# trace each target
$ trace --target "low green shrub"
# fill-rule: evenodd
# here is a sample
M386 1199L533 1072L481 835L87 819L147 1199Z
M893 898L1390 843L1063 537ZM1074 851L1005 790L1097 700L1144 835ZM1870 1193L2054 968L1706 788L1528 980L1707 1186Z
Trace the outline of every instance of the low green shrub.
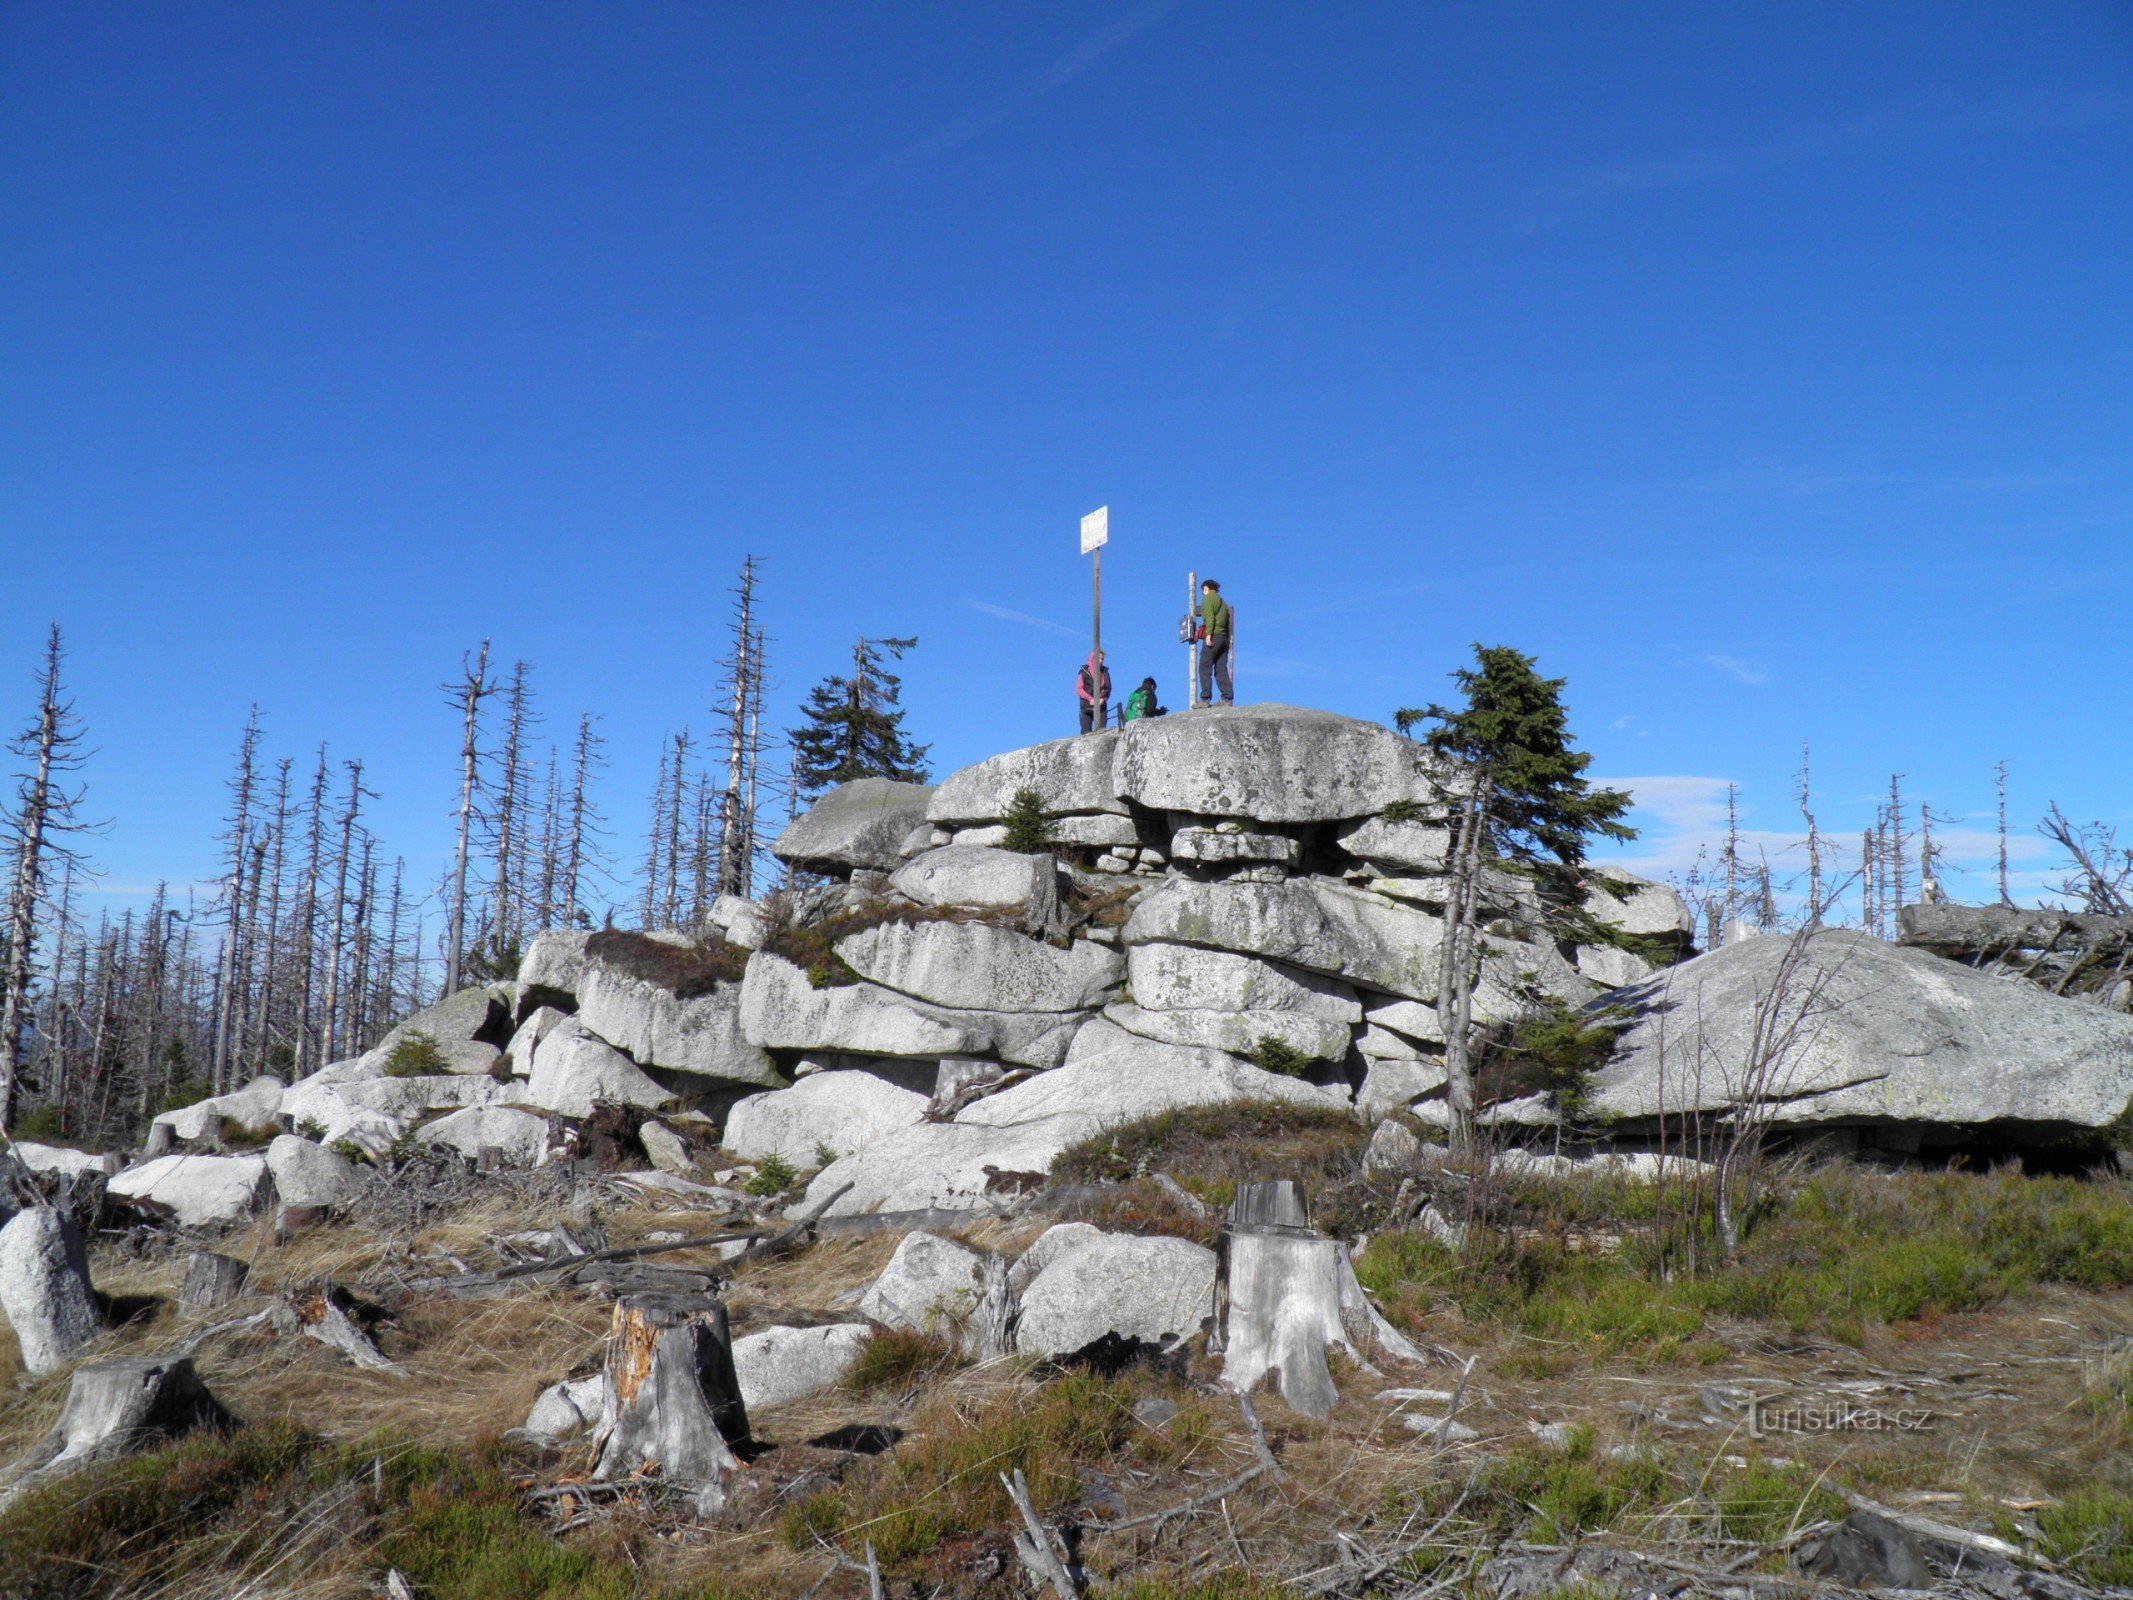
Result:
M1283 1076L1302 1077L1319 1064L1317 1060L1274 1036L1263 1034L1245 1054L1245 1058L1260 1069Z
M794 1185L798 1176L797 1170L790 1162L775 1154L770 1154L760 1161L754 1174L747 1179L743 1186L744 1192L752 1196L763 1198L773 1197L789 1191Z
M879 1328L869 1337L843 1378L844 1387L855 1393L906 1387L955 1365L956 1353L947 1341L930 1334L910 1329Z
M1046 811L1042 794L1034 788L1025 787L1016 790L1002 816L1005 832L1003 847L1011 851L1027 854L1042 854L1054 843L1056 828Z
M384 1076L396 1078L443 1075L450 1071L449 1062L434 1036L421 1030L412 1030L398 1038L387 1053L383 1070Z

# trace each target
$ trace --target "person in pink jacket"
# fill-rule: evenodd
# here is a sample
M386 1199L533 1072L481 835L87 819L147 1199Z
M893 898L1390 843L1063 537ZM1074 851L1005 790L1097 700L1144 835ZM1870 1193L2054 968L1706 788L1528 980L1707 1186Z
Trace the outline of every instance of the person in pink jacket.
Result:
M1077 671L1077 694L1080 732L1085 734L1108 725L1108 703L1111 692L1111 679L1102 650L1094 650Z

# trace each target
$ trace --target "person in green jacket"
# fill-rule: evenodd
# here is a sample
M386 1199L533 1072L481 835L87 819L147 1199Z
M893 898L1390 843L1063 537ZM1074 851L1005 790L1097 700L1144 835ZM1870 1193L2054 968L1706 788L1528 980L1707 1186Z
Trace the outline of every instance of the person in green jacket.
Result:
M1198 688L1200 704L1214 704L1214 690L1219 687L1222 705L1234 705L1234 695L1230 659L1233 630L1233 610L1221 596L1219 582L1211 578L1203 580L1199 613L1198 636L1201 645Z
M1166 710L1158 703L1158 693L1155 679L1151 676L1144 679L1128 698L1121 709L1120 720L1122 726L1127 722L1166 715Z

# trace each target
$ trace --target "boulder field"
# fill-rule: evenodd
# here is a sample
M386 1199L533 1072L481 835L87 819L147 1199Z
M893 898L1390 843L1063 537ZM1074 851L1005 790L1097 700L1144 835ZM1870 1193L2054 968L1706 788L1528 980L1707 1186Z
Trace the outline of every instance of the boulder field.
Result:
M467 989L401 1022L373 1049L290 1086L270 1077L156 1119L147 1161L109 1178L110 1193L197 1227L232 1221L265 1204L332 1205L364 1181L365 1162L408 1140L457 1149L478 1164L532 1165L573 1147L567 1123L611 1106L714 1133L737 1158L816 1170L801 1205L839 1213L972 1209L1030 1187L1071 1144L1164 1110L1264 1099L1340 1109L1373 1123L1398 1113L1441 1120L1443 1034L1435 1009L1447 839L1436 823L1455 778L1419 743L1370 722L1276 705L1197 710L994 756L928 787L867 780L830 791L775 843L795 884L758 902L722 896L704 929L540 933L512 982ZM1590 943L1562 942L1540 929L1529 884L1507 873L1492 878L1477 1019L1509 1023L1549 1005L1590 1010L1621 1034L1586 1095L1588 1107L1631 1135L1679 1112L1757 1103L1778 1123L1855 1131L1886 1148L1915 1149L1986 1127L2049 1137L2111 1126L2133 1100L2133 1019L1986 977L1956 963L1840 931L1751 939L1695 956L1689 911L1667 887L1598 867ZM1043 849L1007 850L1008 814L1032 791L1047 820ZM1759 1011L1796 1010L1779 1063L1753 1063ZM1546 1127L1560 1118L1546 1095L1498 1103L1499 1123ZM281 1134L264 1157L219 1153L236 1130ZM687 1166L678 1134L659 1129L669 1172Z

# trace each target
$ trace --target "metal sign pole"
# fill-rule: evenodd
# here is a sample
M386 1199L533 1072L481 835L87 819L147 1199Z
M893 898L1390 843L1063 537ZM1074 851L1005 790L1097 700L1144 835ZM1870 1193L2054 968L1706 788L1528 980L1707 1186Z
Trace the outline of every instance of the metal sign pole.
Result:
M1082 553L1093 556L1092 573L1092 657L1101 652L1101 549L1108 541L1108 506L1083 516L1080 526L1080 546ZM1108 701L1106 697L1097 702L1098 728L1108 725ZM1099 665L1097 681L1092 686L1092 693L1100 692L1102 685L1101 667Z
M1187 660L1188 684L1186 703L1188 708L1198 708L1199 648L1195 606L1198 584L1196 572L1188 572L1187 637Z

